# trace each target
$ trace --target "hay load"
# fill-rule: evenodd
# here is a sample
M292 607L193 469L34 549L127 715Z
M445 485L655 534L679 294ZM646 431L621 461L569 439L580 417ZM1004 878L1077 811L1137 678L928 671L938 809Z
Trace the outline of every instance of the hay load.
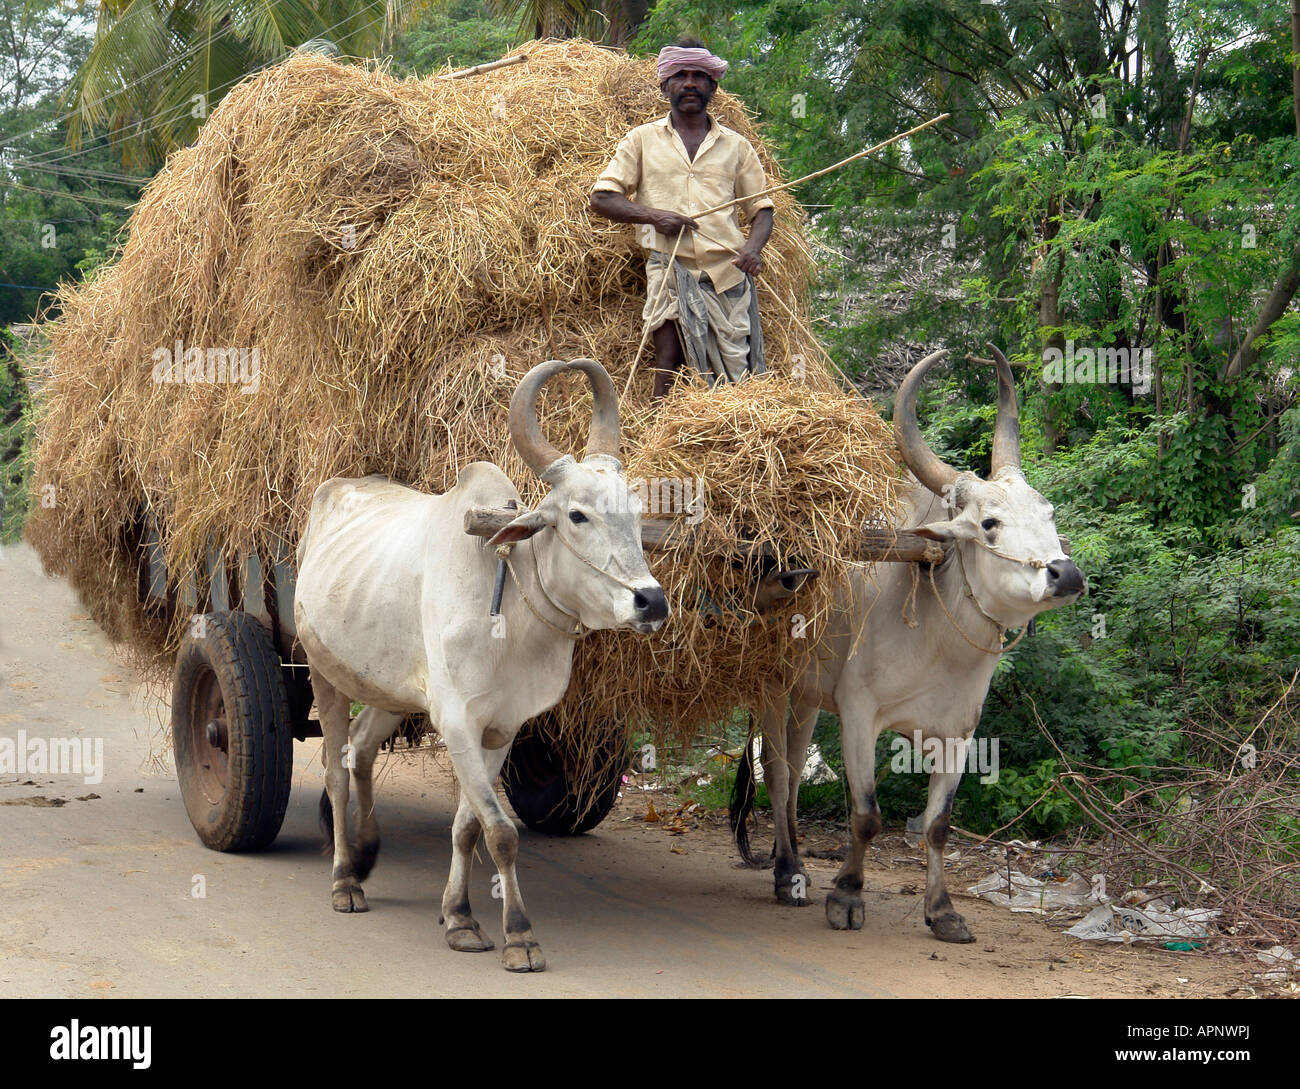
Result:
M643 256L629 228L588 215L588 191L623 132L665 113L651 60L638 60L579 41L529 43L528 62L463 80L395 80L384 72L304 54L244 82L212 114L194 145L174 153L136 206L121 257L85 284L63 288L39 430L34 494L51 497L34 511L28 533L50 571L70 577L100 625L158 663L168 661L184 617L169 628L138 606L136 536L145 506L157 517L168 570L176 577L200 567L209 542L240 552L295 546L316 486L330 476L384 473L423 490L445 491L464 464L483 458L503 466L529 501L541 490L507 442L506 406L521 375L546 358L599 359L623 386L642 330ZM797 204L782 192L758 290L771 380L708 395L687 385L651 413L649 365L644 358L623 407L624 449L630 475L703 477L707 534L764 533L783 551L824 572L814 594L822 609L844 566L845 537L856 519L876 517L889 505L894 451L873 410L838 391L807 324L810 265ZM710 620L695 607L702 585L718 578L715 601L730 602L738 577L716 550L666 553L656 564L673 583L682 641L637 648L615 676L607 671L633 652L599 639L582 648L576 690L593 669L649 717L699 720L685 702L708 682L718 705L743 703L783 648L728 607ZM577 454L585 435L589 396L579 383L556 382L541 406L553 443ZM780 171L737 100L719 91L712 111L753 143L773 181ZM667 652L674 671L667 686L643 673ZM213 350L237 380L212 381Z
M773 376L707 390L700 383L679 391L642 433L638 446L627 453L629 479L649 486L651 505L666 506L665 481L692 495L691 532L666 549L648 554L650 570L668 594L672 618L656 636L631 639L612 632L597 633L577 647L570 692L555 713L561 731L578 732L584 724L605 722L685 743L735 709L781 694L788 667L798 668L826 627L834 597L847 593L852 529L882 527L897 501L896 449L892 432L868 402L853 394L812 388L800 380ZM820 573L781 606L754 611L756 563L737 559L737 541L764 542L771 568L809 567Z

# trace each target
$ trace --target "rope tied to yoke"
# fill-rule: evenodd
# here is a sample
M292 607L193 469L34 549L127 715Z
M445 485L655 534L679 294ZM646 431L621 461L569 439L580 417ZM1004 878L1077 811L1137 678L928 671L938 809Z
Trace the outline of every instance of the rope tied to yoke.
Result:
M992 648L982 645L971 638L962 628L949 610L936 584L934 573L935 564L930 563L928 569L930 586L944 613L952 626L968 644L984 653L1002 654L1016 648L1030 628L1026 623L1011 643L1003 645L1007 627L990 615L979 602L966 572L959 544L954 549L962 578L964 595L970 598L978 612L997 629L998 647ZM1000 558L1036 569L1045 569L1049 562L1036 558L1024 558L1010 555L994 548L979 538L972 538L971 542ZM912 587L903 605L903 619L909 628L917 627L915 599L919 576L919 564L912 564ZM912 619L908 621L907 610L909 602L912 606Z
M535 551L533 555L534 569L542 594L556 611L574 621L576 627L572 631L558 625L541 614L534 605L524 589L511 561L511 556L516 542L510 542L496 546L496 554L505 564L514 585L529 611L541 623L567 638L575 640L583 639L591 633L591 629L584 629L581 621L556 604L547 592L540 576Z
M532 603L520 582L511 562L511 555L517 542L508 542L496 546L496 555L505 562L513 583L531 613L545 625L571 639L583 639L590 635L594 629L586 628L580 619L558 604L546 589L540 571L535 548L531 549L535 576L543 597L558 612L574 621L575 627L573 631L563 628L541 615ZM637 588L606 569L599 567L581 553L556 530L555 537L579 560L588 567L632 592L637 593Z

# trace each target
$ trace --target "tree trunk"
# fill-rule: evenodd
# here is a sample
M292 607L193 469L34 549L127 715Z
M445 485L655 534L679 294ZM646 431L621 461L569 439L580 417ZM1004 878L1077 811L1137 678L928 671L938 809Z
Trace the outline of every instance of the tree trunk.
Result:
M1065 345L1060 307L1060 293L1063 275L1063 262L1059 256L1050 254L1043 259L1050 263L1045 272L1039 300L1039 328L1048 331L1042 348L1055 348L1064 352ZM1059 220L1060 204L1054 194L1049 200L1042 232L1044 250L1059 232L1060 226ZM1054 413L1049 404L1044 414L1044 438L1045 452L1050 454L1060 446L1062 432ZM1058 383L1046 383L1048 391L1061 389Z
M1255 344L1286 311L1300 286L1300 252L1295 252L1291 256L1282 274L1267 298L1254 325L1222 373L1223 379L1231 381L1237 380L1257 362L1262 350ZM1293 52L1300 52L1300 0L1291 0L1290 12ZM1297 128L1297 139L1300 140L1300 66L1293 66L1293 111Z
M650 7L650 0L607 0L601 7L609 21L609 40L611 44L625 46L637 33L648 14Z

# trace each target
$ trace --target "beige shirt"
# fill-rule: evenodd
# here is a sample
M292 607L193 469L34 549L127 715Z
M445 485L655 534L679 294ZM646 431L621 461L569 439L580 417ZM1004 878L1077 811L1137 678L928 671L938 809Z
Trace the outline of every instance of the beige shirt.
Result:
M685 230L676 255L697 279L706 271L719 293L743 281L745 274L731 262L746 240L736 217L741 205L700 218L704 209L762 192L768 185L755 149L744 137L710 117L711 125L692 162L682 140L668 116L631 130L620 142L611 161L591 190L617 192L644 206L672 211L696 219L702 232L735 248L730 250ZM645 248L671 253L675 240L655 231L649 224L635 224L638 241ZM775 207L770 197L759 197L742 202L749 219L760 209Z

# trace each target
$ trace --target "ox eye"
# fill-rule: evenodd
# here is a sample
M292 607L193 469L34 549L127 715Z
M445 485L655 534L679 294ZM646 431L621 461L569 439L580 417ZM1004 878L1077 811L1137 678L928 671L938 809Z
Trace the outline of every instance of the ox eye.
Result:
M1000 525L998 520L994 518L986 518L981 523L981 528L990 533Z
M568 516L571 522L575 524L579 524L586 523L588 520L587 516L580 511L574 510L569 512Z

